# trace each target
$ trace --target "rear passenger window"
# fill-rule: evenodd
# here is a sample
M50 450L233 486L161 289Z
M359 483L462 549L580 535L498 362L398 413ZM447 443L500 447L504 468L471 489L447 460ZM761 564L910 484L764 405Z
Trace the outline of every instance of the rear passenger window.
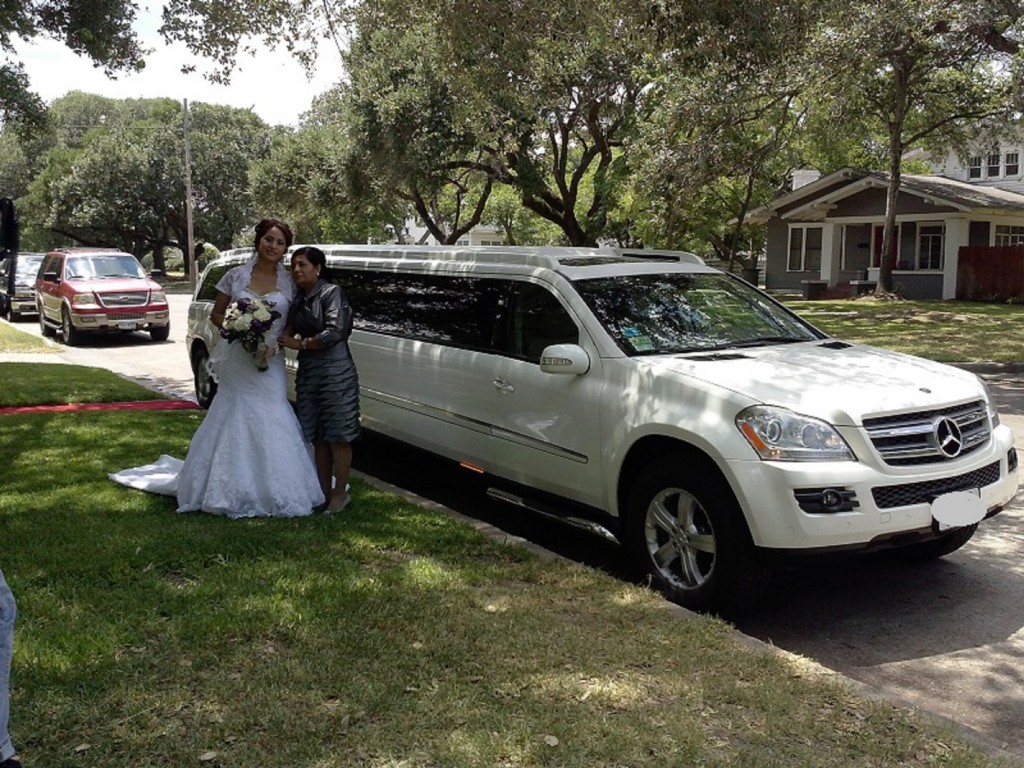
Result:
M353 309L354 325L356 329L485 351L502 351L503 334L499 323L507 303L508 281L484 278L419 275L339 270L335 280L343 288Z

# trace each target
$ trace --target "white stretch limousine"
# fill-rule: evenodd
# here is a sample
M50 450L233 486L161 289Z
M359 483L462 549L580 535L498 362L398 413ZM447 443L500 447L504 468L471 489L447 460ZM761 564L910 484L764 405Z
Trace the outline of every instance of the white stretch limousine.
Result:
M670 598L692 608L734 612L754 602L766 589L772 562L782 555L897 548L916 557L942 557L967 543L981 520L998 512L1017 491L1017 461L1010 429L1001 424L985 385L973 374L935 362L829 338L760 290L707 266L693 254L584 248L356 246L323 245L329 264L353 305L356 326L349 342L359 371L363 426L478 469L494 478L492 495L514 504L605 527ZM249 256L249 250L224 255L205 269L190 310L188 344L200 403L208 404L215 393L204 366L217 336L208 319L220 275Z

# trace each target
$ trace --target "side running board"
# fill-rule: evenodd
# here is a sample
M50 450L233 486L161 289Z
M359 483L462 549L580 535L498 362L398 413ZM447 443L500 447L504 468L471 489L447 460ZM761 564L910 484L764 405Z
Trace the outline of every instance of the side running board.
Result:
M491 487L487 489L486 494L491 499L524 509L546 518L578 528L618 544L619 539L606 527L596 522L582 518L558 512L555 507L536 500L529 499L500 489Z

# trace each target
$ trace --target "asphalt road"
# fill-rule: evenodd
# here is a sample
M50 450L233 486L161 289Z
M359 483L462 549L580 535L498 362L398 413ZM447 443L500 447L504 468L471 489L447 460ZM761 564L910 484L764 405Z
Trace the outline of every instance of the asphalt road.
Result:
M736 622L738 630L774 646L808 658L869 686L885 698L929 712L961 725L986 744L1005 751L1024 762L1024 500L1020 494L1004 512L983 524L971 542L957 553L928 564L911 564L892 556L872 556L804 566L779 572L769 598L753 613ZM618 546L592 535L486 500L480 479L421 452L397 446L381 438L368 438L356 449L356 469L578 561L627 579ZM172 320L170 340L154 344L144 332L97 340L75 349L61 348L54 360L108 368L169 394L191 397L191 374L184 345L188 296L171 296ZM986 374L1004 421L1014 429L1018 450L1024 451L1024 374ZM38 335L38 324L21 323L17 327Z

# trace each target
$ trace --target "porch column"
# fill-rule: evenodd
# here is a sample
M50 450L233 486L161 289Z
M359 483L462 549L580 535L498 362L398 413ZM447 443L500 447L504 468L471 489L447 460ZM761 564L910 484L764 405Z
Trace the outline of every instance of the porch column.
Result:
M822 240L821 279L825 281L829 287L835 287L839 279L841 263L841 226L834 223L825 222L823 227Z
M949 218L945 221L942 299L955 299L956 291L958 264L958 252L960 247L969 245L969 221L965 219Z

